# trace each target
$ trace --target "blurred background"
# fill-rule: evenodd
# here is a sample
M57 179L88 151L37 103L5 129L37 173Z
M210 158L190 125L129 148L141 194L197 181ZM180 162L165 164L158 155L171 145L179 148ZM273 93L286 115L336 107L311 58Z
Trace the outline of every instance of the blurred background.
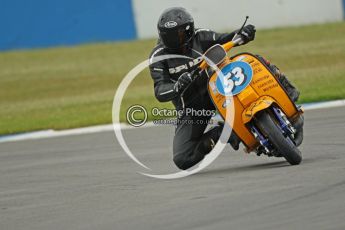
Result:
M195 18L196 26L210 28L219 31L226 31L237 27L241 25L246 15L250 15L250 22L255 24L259 28L267 28L341 21L344 17L344 10L342 0L331 0L327 1L317 0L275 0L255 1L251 0L233 1L223 0L211 1L179 0L175 1L163 0L104 0L98 1L86 0L66 0L56 1L36 0L32 1L6 0L2 3L0 24L3 34L0 38L0 49L5 50L23 48L32 48L65 45L73 45L82 43L150 38L157 37L156 22L162 11L168 7L179 6L185 7Z
M244 0L240 1L224 0L205 1L185 0L172 1L166 0L101 0L97 1L85 0L68 0L52 1L36 0L30 1L2 0L0 10L0 135L46 129L63 129L111 123L111 112L113 96L122 78L135 66L146 59L155 45L157 36L156 23L159 16L164 9L174 6L183 6L194 16L196 27L207 28L220 32L230 32L240 27L246 15L250 16L249 23L255 25L258 29L256 40L248 45L235 49L231 52L245 51L261 54L279 66L298 87L302 92L300 103L345 98L345 21L345 0L268 0L262 1ZM154 106L171 107L171 103L161 104L156 101L153 95L153 83L146 69L131 85L123 102L122 117L123 122L126 109L133 104L141 104L149 108Z

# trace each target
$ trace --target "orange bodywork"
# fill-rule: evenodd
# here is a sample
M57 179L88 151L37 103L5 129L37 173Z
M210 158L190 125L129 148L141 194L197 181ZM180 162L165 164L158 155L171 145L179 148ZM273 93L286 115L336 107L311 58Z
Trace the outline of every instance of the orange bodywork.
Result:
M232 128L242 141L247 148L246 151L249 152L253 150L258 146L258 142L250 131L246 124L251 121L256 113L269 107L274 104L281 108L288 118L293 118L297 116L301 113L290 99L280 84L267 67L254 55L247 53L243 53L237 55L232 58L227 57L223 63L218 67L221 69L233 61L240 61L248 63L251 67L253 72L253 78L249 85L241 92L232 98L235 109L231 115L234 117L234 124ZM209 78L209 83L208 87L210 96L212 99L221 116L224 118L226 117L226 108L229 104L224 95L220 94L215 88L217 78L219 74L215 73Z

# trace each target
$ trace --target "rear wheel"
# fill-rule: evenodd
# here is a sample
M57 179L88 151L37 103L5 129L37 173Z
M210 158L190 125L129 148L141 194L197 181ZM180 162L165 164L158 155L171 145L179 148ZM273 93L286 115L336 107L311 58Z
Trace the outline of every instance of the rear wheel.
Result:
M300 150L296 147L294 143L289 136L284 136L282 131L276 122L275 122L267 111L263 111L256 116L255 122L258 127L268 139L275 149L279 153L292 165L300 164L302 160L302 156Z

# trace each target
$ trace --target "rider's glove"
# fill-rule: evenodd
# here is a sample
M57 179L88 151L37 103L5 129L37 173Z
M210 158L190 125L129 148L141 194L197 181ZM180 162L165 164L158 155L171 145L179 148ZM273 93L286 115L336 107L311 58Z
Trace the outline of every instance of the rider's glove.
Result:
M251 25L248 25L244 27L241 32L240 35L242 38L244 43L247 43L253 40L254 40L256 31L255 26Z
M174 86L174 90L177 92L183 92L189 85L192 81L192 74L188 72L184 72L186 73L181 74Z

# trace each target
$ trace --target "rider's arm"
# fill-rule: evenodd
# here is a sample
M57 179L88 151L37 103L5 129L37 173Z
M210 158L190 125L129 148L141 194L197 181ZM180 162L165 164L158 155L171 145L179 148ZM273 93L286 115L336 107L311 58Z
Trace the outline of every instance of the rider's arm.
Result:
M232 40L235 35L237 31L236 31L229 33L218 33L208 29L197 29L195 32L198 37L200 38L200 41L205 50L212 46L216 44L223 44L227 42Z
M236 30L230 33L217 33L213 31L206 29L198 29L195 34L200 33L200 37L201 41L205 44L206 47L209 47L215 44L224 44L232 40L239 30ZM244 39L244 43L242 45L247 43L254 39L255 35L255 27L251 25L248 25L243 28L241 35ZM248 36L244 36L244 34L246 35Z
M216 43L217 44L223 44L228 42L231 41L238 31L239 30L234 31L230 33L220 33L212 32L215 33Z
M175 90L174 87L175 84L171 79L167 69L165 67L162 62L158 62L152 63L152 59L150 59L150 65L149 69L150 69L151 76L154 82L154 88L155 96L159 102L164 102L170 101L179 95L178 94Z
M241 31L237 30L227 35L228 34L222 34L219 36L220 44L223 44L229 41L232 41L235 35L236 37L237 33L242 39L242 43L240 43L241 45L246 44L251 41L255 39L255 35L256 31L255 26L254 26L250 24L245 26L244 26Z

